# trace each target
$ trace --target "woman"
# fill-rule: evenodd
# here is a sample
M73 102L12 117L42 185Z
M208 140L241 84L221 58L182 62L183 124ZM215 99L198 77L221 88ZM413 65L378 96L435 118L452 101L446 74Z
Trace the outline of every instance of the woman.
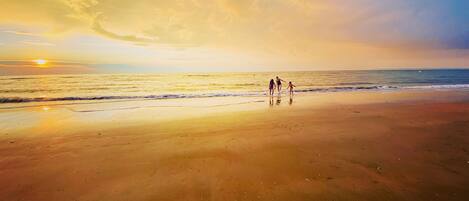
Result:
M273 79L271 79L269 85L269 92L270 96L273 96L274 94L275 83Z

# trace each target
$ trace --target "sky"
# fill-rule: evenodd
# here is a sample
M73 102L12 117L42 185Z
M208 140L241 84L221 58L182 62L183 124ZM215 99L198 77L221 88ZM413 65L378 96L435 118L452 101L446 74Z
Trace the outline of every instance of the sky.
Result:
M0 0L0 75L82 73L112 73L129 72L136 73L159 72L228 71L283 71L306 70L341 70L419 68L469 68L469 1L465 0L266 0ZM38 64L35 60L47 60L46 64Z

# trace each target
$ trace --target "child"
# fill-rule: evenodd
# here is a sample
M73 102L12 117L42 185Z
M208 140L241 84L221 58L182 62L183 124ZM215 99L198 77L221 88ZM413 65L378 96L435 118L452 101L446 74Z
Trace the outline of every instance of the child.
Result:
M291 81L288 83L288 85L287 89L289 90L291 96L292 94L293 96L294 87L295 87L297 86L293 85Z

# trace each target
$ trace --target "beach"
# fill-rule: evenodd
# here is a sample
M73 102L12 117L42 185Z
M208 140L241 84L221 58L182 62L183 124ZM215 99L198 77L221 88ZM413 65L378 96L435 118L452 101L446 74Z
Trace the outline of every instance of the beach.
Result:
M422 89L415 90L318 93L314 94L276 97L217 97L170 100L155 100L76 104L49 103L41 106L21 107L14 106L0 111L0 200L49 200L99 201L140 200L380 200L469 200L469 94L467 90L444 90Z
M302 0L0 0L0 201L469 201L469 0L336 0L330 1Z

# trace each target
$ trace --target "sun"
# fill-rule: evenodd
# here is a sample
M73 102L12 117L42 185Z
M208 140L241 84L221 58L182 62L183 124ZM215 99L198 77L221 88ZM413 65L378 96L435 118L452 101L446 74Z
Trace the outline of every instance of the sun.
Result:
M37 59L32 61L36 63L36 64L41 66L47 64L48 61L44 59Z

